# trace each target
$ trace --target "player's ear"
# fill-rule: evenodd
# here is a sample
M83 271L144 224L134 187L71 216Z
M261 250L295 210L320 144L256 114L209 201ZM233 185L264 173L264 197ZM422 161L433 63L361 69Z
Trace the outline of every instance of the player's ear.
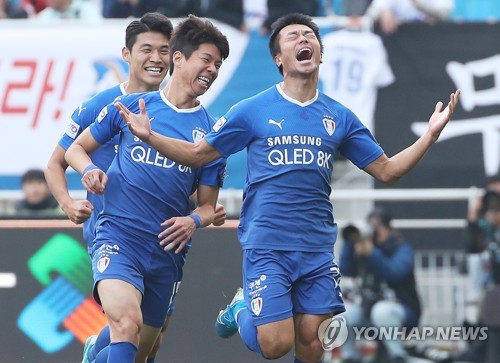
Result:
M122 50L122 56L123 60L127 62L128 63L130 63L130 52L128 48L127 47L123 47Z
M274 58L275 64L276 64L278 68L282 66L281 57L280 55L276 55Z
M185 57L183 53L180 51L178 50L174 52L172 56L172 60L173 64L171 64L171 68L172 66L179 67L180 65L180 63Z

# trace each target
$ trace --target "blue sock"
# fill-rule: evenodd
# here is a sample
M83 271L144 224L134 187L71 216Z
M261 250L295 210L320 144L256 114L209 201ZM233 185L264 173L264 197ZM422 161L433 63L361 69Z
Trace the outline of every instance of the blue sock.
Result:
M107 363L108 359L109 351L109 345L107 345L107 346L100 350L97 354L95 358L95 360L91 360L91 363Z
M294 357L294 363L307 363L303 361L298 359L299 358ZM321 360L316 363L322 363L323 361Z
M109 346L108 362L135 363L135 358L137 351L137 347L133 344L129 342L111 342Z
M146 363L154 363L155 361L155 357L148 357Z
M91 362L96 359L98 353L103 349L110 344L110 335L109 326L105 326L101 331L99 334L93 347L90 348L87 354L87 356L90 362Z
M237 322L239 333L243 341L247 348L262 355L262 353L257 337L257 329L254 324L252 316L250 312L246 307L238 311L237 318Z

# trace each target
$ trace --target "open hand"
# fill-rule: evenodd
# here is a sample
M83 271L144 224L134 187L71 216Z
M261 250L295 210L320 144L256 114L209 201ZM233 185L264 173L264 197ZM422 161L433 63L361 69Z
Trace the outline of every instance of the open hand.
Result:
M146 107L144 99L140 98L139 101L140 114L135 114L131 111L119 101L114 104L117 109L129 128L132 133L144 142L148 142L151 132L151 123L146 111Z
M442 110L443 104L444 103L440 101L436 104L434 112L431 116L429 120L429 132L434 140L437 140L442 131L446 125L450 120L457 105L459 100L459 96L461 91L459 89L450 95L450 100L446 108Z
M174 217L167 220L161 224L162 227L166 227L165 230L160 233L158 237L161 239L160 244L165 251L169 251L175 248L175 253L181 252L184 247L188 242L194 233L196 229L195 221L190 217Z

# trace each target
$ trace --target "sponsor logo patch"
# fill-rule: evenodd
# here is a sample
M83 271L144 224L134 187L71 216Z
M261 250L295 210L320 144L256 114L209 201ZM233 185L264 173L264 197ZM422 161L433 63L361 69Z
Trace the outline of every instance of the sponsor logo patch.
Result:
M100 123L108 113L107 106L103 108L100 112L97 118L97 121Z
M218 132L225 123L227 121L224 117L220 117L215 124L214 123L213 130L216 132Z
M80 125L76 123L76 122L72 120L69 125L68 130L67 128L66 134L73 139L75 139L77 135L80 128Z

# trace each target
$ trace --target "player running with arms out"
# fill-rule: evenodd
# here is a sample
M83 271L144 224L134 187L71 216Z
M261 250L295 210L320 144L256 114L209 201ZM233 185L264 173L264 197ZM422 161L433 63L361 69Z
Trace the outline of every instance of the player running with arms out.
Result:
M155 106L140 101L140 115L119 102L115 104L133 133L167 157L184 165L196 167L247 148L248 156L248 169L239 229L239 237L243 250L243 293L237 293L231 304L215 320L217 333L224 338L238 332L247 347L268 359L281 357L295 347L295 362L320 362L324 351L317 330L324 320L345 310L338 286L339 271L333 260L333 246L337 236L337 229L330 200L333 155L338 151L357 166L384 183L392 184L413 168L436 141L449 120L458 101L459 91L452 93L446 109L439 101L430 117L428 131L409 147L392 157L387 156L364 125L351 111L317 90L318 73L322 55L322 45L318 26L307 16L300 14L289 14L275 21L269 43L272 58L284 77L284 81L251 98L241 101L220 118L212 130L203 140L193 143L168 138L152 130L145 106L152 110Z
M182 277L182 269L190 243L190 239L196 228L212 224L217 197L225 169L225 159L219 159L208 165L198 168L184 166L162 156L131 133L115 108L111 104L100 115L97 120L78 137L65 154L68 164L83 175L82 181L89 193L104 194L104 208L96 224L96 237L91 251L95 285L94 294L106 313L111 331L111 345L97 355L96 362L103 361L125 363L133 362L139 341L139 332L149 331L151 336L157 337L169 311L172 307L176 292ZM206 92L217 77L220 66L229 53L229 46L226 37L208 21L191 16L176 27L170 42L170 79L165 90L124 96L120 100L132 109L138 110L138 98L145 98L154 109L151 113L155 132L193 142L202 139L215 122L196 98ZM101 145L107 142L119 132L120 136L117 155L106 173L93 164L89 155ZM198 206L190 215L189 196L196 190Z

